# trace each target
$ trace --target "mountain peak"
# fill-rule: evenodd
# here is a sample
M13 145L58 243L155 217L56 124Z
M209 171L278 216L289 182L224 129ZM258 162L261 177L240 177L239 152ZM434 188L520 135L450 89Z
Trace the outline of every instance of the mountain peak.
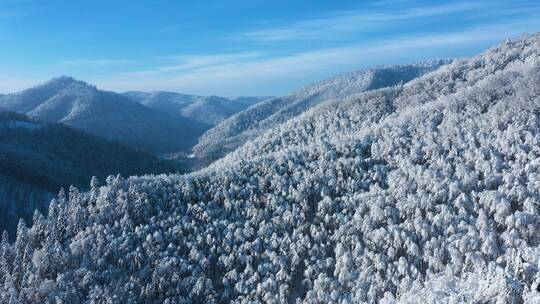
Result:
M58 89L63 89L75 87L80 88L85 88L96 89L96 87L86 82L79 80L76 79L70 76L63 75L58 77L53 78L44 84L44 86L57 88Z
M69 85L74 83L78 81L77 80L71 76L61 75L62 76L55 77L45 83L50 84L58 84Z
M67 75L61 75L56 77L55 77L50 80L53 81L60 81L73 82L77 81L74 77Z

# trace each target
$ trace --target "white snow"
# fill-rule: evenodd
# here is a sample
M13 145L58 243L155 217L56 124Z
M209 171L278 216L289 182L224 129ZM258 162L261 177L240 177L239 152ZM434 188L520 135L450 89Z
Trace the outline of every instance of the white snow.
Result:
M447 63L451 60L432 60L420 63L408 65L384 66L348 73L304 87L284 97L273 98L255 105L231 117L205 133L199 140L198 144L193 149L196 155L207 162L211 162L242 145L249 140L255 138L266 130L273 128L286 121L303 113L321 103L328 100L341 99L361 92L393 86L400 85L424 74L432 71Z

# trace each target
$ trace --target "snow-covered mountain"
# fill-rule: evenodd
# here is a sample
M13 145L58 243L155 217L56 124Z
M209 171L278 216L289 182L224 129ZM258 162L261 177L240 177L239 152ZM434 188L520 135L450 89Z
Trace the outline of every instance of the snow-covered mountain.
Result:
M26 114L44 121L57 122L65 124L104 138L117 141L132 147L155 153L175 152L190 148L196 141L198 137L208 126L192 120L149 108L134 102L119 94L99 90L95 87L84 82L76 80L70 77L58 77L44 84L28 89L16 94L0 96L0 109L8 110Z
M125 96L148 107L171 113L176 113L184 117L212 126L217 124L227 118L261 101L270 97L241 97L233 99L215 96L211 96L207 97L194 95L188 95L171 92L159 91L149 93L133 91L124 93Z
M90 192L73 191L51 203L47 218L37 215L31 228L20 222L15 243L1 242L0 276L3 280L0 302L28 302L223 303L412 303L420 300L435 303L534 303L539 299L540 259L540 34L505 43L471 59L457 60L407 84L359 94L344 99L327 101L268 131L202 171L186 175L167 175L109 179L103 187L93 183Z
M235 115L203 134L198 143L194 148L194 152L203 164L216 160L267 130L272 128L302 113L326 100L343 98L358 93L405 83L424 74L433 71L451 60L432 60L415 64L407 65L383 66L344 74L302 88L284 97L273 98L257 104Z
M71 184L85 189L94 175L103 179L112 174L121 174L126 176L149 173L176 172L183 170L173 162L160 161L150 155L70 128L60 124L46 123L31 119L21 114L9 112L0 112L0 230L8 230L13 236L20 217L30 222L35 210L46 212L50 201L62 187L68 189Z

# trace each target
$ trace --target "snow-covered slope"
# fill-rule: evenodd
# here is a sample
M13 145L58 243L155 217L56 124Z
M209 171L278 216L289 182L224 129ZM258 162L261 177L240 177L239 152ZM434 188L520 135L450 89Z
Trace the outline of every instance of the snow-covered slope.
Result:
M243 110L269 97L241 97L232 99L215 96L206 97L193 95L188 95L171 92L158 91L149 93L132 91L124 93L125 96L148 107L177 114L208 125L213 126L234 114Z
M126 144L132 147L155 153L175 152L190 148L196 141L199 135L209 127L201 123L164 112L155 110L133 102L124 96L111 92L100 91L95 87L69 77L59 77L39 86L25 90L19 93L0 97L0 108L26 114L44 121L57 122L83 130L89 133Z
M474 58L454 62L405 85L367 92L339 101L328 101L269 131L204 170L188 175L168 175L111 179L101 188L94 183L90 192L74 191L52 203L47 220L38 216L30 230L21 222L15 244L2 243L0 278L4 278L3 303L14 299L69 302L186 303L407 303L419 299L440 302L469 302L478 299L499 303L534 302L538 297L540 250L540 210L540 34L512 42L508 42Z
M273 98L257 104L231 117L205 133L194 148L195 155L200 158L202 163L208 163L220 158L226 154L259 135L263 132L276 126L302 113L326 100L343 98L357 93L405 83L426 73L430 72L451 61L448 60L432 60L420 63L408 65L384 66L348 73L304 87L284 97Z
M62 187L67 189L71 185L86 188L93 176L104 178L111 174L121 174L125 176L148 173L177 172L183 170L173 162L158 161L155 157L85 133L70 128L62 125L37 121L20 114L9 112L0 112L0 230L8 230L13 237L19 217L30 221L35 210L46 211L49 202Z

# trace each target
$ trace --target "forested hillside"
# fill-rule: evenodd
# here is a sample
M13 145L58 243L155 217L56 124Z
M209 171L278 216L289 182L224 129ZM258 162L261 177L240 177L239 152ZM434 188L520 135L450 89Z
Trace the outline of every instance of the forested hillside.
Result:
M213 126L236 113L241 111L269 97L248 97L228 98L216 96L202 96L181 94L173 92L159 91L147 93L148 92L142 92L133 91L122 94L130 99L148 107L170 113L174 113L209 126Z
M58 77L46 83L15 94L0 96L0 109L12 111L25 114L43 121L61 123L107 139L116 141L132 147L156 154L176 152L183 150L188 150L196 143L197 139L209 126L187 118L156 110L131 101L126 97L116 93L98 90L95 86L74 79L70 77Z
M383 66L344 74L306 86L284 97L273 98L259 103L231 117L203 134L194 148L194 152L202 166L217 160L265 131L276 127L290 119L297 116L324 101L344 98L361 92L388 87L404 83L436 69L441 66L450 62L450 60L431 60L424 62L408 65Z
M0 230L6 229L14 236L18 220L21 217L28 221L32 218L35 209L46 213L50 201L62 187L68 189L70 185L87 188L89 182L93 176L104 178L112 174L120 174L127 176L151 173L165 173L178 172L184 169L172 162L160 161L153 156L70 128L59 124L41 122L13 112L0 112Z
M73 189L51 202L46 219L37 212L31 226L20 221L13 245L4 237L0 247L1 302L140 303L414 303L420 299L437 303L534 303L539 299L540 223L540 33L514 41L509 41L471 59L457 60L409 83L328 101L264 133L206 169L187 175L168 175L121 178L109 177L101 187L94 178L88 192Z

